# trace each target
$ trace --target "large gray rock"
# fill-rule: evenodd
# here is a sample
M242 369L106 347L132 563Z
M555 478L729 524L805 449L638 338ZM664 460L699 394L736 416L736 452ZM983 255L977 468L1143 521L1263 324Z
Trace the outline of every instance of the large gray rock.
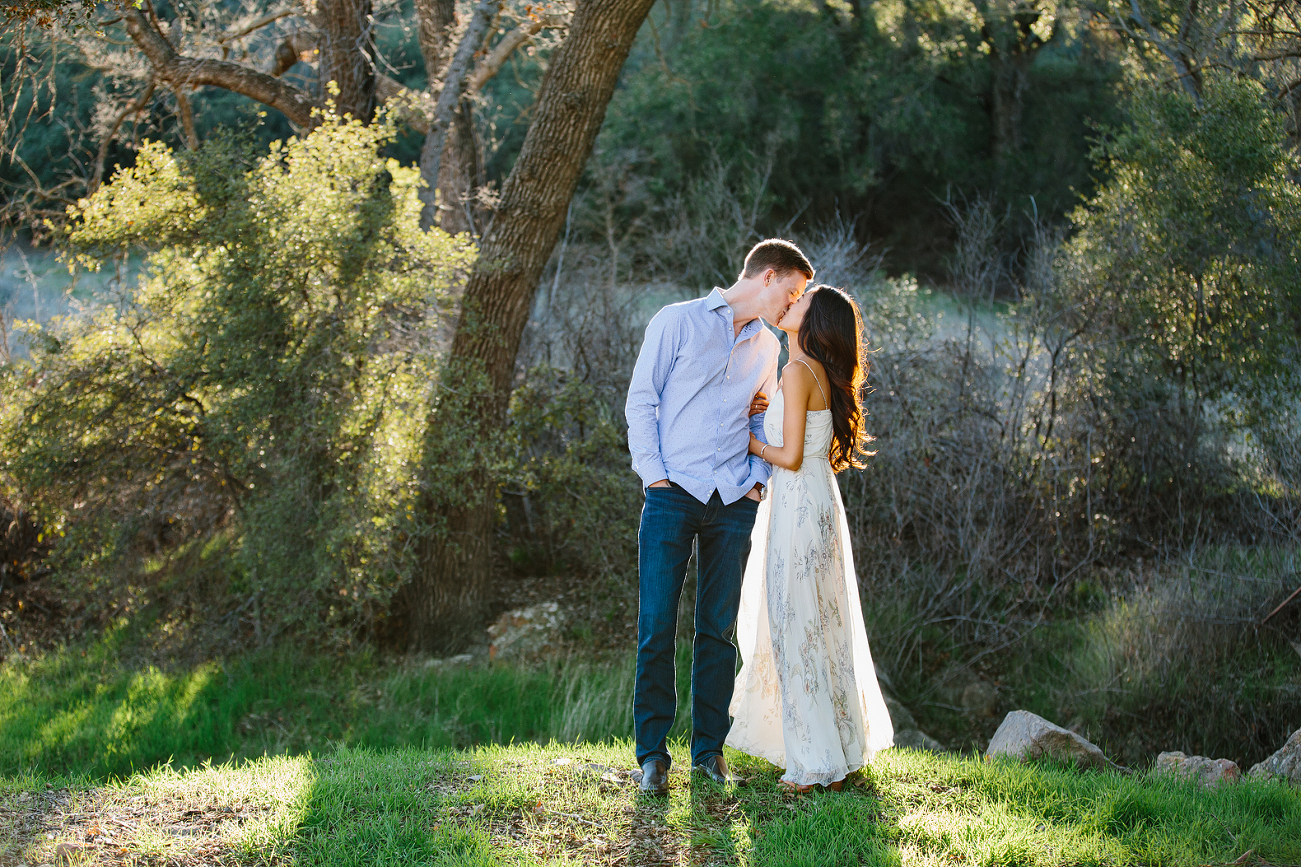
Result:
M1248 774L1253 777L1281 776L1294 785L1301 785L1301 729L1297 729L1279 750L1267 759L1253 766Z
M1226 759L1212 759L1200 756L1188 756L1180 751L1160 752L1152 773L1193 780L1205 787L1213 787L1225 782L1231 782L1240 779L1241 773L1239 766L1233 761Z
M505 612L488 630L490 641L489 660L524 659L537 658L559 649L563 635L564 615L557 603L549 602Z
M986 753L987 760L1002 755L1024 760L1047 757L1089 768L1115 767L1096 746L1077 734L1054 724L1029 711L1019 710L1008 713L992 738Z

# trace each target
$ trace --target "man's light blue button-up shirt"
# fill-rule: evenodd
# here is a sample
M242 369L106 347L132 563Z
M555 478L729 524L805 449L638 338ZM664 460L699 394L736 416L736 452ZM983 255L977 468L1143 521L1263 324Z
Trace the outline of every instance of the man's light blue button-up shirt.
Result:
M746 416L756 390L772 396L775 390L780 343L756 318L735 333L733 312L716 287L707 297L663 307L649 323L630 384L626 408L629 446L634 468L645 486L666 478L705 504L716 490L726 505L743 497L756 483L766 484L771 474L771 465L748 453L750 431L762 439L764 414Z

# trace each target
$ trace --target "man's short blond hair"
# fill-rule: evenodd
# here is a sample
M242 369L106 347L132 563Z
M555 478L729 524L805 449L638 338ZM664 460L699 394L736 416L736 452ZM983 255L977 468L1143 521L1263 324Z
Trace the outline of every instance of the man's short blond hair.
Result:
M741 275L742 278L755 278L769 269L776 271L779 278L793 272L800 272L809 280L813 279L815 272L807 258L794 243L780 239L766 239L755 245L747 254Z

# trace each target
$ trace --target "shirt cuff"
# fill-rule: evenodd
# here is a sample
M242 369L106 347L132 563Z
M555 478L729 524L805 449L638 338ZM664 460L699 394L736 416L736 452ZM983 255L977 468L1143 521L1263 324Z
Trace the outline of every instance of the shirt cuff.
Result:
M752 487L756 483L767 486L772 473L772 465L758 456L753 454L748 457L750 457L750 471L748 481L748 485Z
M643 488L648 488L651 484L670 478L662 462L656 457L648 457L637 462L637 466L634 468L641 479L643 484Z

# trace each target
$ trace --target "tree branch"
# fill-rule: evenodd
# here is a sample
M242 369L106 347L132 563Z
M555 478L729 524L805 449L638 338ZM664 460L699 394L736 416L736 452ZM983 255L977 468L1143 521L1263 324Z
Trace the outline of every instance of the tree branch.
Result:
M178 112L181 120L187 146L191 150L196 150L199 145L194 123L194 116L191 103L181 87L172 87L178 106Z
M216 39L217 44L225 47L227 43L237 40L282 18L294 14L294 9L284 9L280 11L268 14L239 30Z
M376 101L388 106L396 119L422 134L429 134L431 122L436 110L436 101L426 92L420 92L406 87L390 76L379 74L376 79ZM544 29L564 26L568 20L557 15L523 23L506 34L480 62L466 79L465 94L474 95L496 74L513 53L529 43L536 34Z
M435 101L426 93L416 91L406 87L388 75L378 74L376 78L376 101L388 107L391 115L398 121L404 123L412 129L425 135L429 133L431 120L435 109Z
M531 41L533 37L545 27L555 25L543 19L537 19L524 22L506 34L477 65L467 81L466 93L476 93L495 75L514 52Z
M425 206L422 216L422 224L432 225L436 206L434 194L448 128L464 94L472 60L486 37L501 0L480 0L444 76L444 84L438 98L430 128L423 145L420 160L421 175L429 186L423 193Z
M92 176L87 188L87 195L93 195L101 185L104 166L109 145L123 122L128 115L140 111L152 96L156 88L156 81L151 80L145 90L136 101L123 110L117 115L100 143Z
M306 92L274 76L225 60L191 58L179 54L143 12L126 1L121 6L128 33L152 66L156 78L173 86L215 86L247 96L281 112L295 125L304 128L313 126L312 111L318 105Z
M319 34L312 31L297 31L288 35L276 49L274 55L274 61L269 74L277 78L281 76L299 61L308 62L319 49Z
M1132 15L1135 21L1143 27L1147 35L1147 39L1173 64L1177 76L1186 92L1195 99L1196 104L1201 105L1201 96L1191 69L1180 55L1144 16L1139 6L1138 0L1130 0Z

